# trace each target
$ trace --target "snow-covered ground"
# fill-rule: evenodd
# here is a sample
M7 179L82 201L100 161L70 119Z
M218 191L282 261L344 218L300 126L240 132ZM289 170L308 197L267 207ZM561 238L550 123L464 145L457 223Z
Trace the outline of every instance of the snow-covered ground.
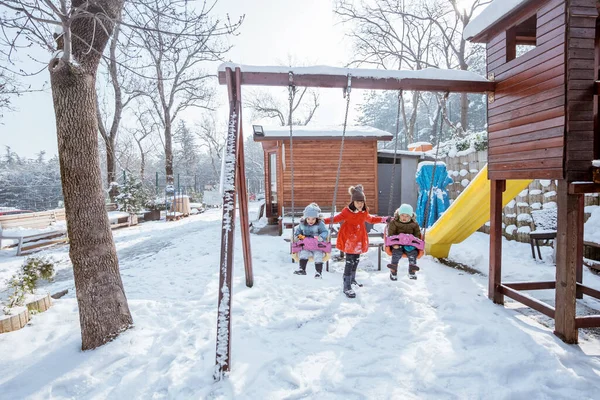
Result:
M509 300L504 308L487 300L488 238L479 232L452 249L450 258L480 270L483 275L472 275L437 263L427 256L420 260L419 280L389 281L387 268L378 272L375 249L361 261L357 278L364 283L355 299L348 299L341 293L341 263L335 263L322 280L313 280L311 263L308 276L294 276L287 245L280 237L251 235L255 286L245 288L240 236L236 238L233 304L232 371L228 380L215 383L212 378L214 369L221 210L213 210L175 222L150 222L114 232L124 284L136 327L120 335L115 341L93 351L80 352L79 318L66 246L44 251L60 263L56 281L44 288L53 293L66 288L70 291L47 312L34 316L29 327L0 336L0 399L287 399L296 398L329 399L594 399L600 390L600 343L595 335L580 331L580 345L566 345L552 334L552 322ZM553 280L555 268L549 261L552 249L543 248L544 262L533 262L528 244L504 242L504 277L509 280ZM5 289L4 281L18 269L24 259L14 257L14 249L0 251L0 291ZM585 270L584 283L600 290L600 277ZM552 302L553 291L531 293ZM596 300L586 300L584 306L600 309Z

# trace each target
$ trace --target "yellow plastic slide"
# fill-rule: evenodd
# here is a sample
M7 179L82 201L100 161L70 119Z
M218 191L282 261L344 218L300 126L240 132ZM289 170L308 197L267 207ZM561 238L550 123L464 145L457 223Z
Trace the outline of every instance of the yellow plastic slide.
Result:
M425 241L425 253L438 258L444 258L448 256L452 244L460 243L476 231L490 219L490 182L488 176L487 164L436 222L433 226L427 229ZM530 184L532 180L507 180L506 185L506 190L503 194L502 204L505 206Z

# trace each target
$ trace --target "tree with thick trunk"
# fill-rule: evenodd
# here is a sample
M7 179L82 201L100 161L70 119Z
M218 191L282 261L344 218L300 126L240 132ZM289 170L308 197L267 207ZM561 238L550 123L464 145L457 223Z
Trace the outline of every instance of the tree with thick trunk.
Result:
M97 68L115 21L119 16L123 5L123 0L108 0L92 2L73 0L72 7L84 10L78 18L71 20L70 31L72 35L72 59L53 59L49 65L52 93L55 110L61 175L70 243L70 256L73 266L77 298L79 307L83 349L93 349L111 340L132 325L132 320L120 275L117 255L105 207L101 174L98 159L98 120L96 112L97 97L95 88ZM65 48L68 39L65 34ZM64 55L69 50L63 49Z
M120 274L116 251L104 203L103 188L99 163L96 76L99 63L114 26L114 22L119 19L124 0L73 0L69 3L63 0L56 6L54 2L31 0L0 1L5 13L1 22L4 29L17 31L21 36L48 48L54 41L49 27L60 27L59 49L48 65L55 113L60 167L70 247L69 253L73 266L76 293L79 309L82 343L82 349L93 349L111 340L133 324Z

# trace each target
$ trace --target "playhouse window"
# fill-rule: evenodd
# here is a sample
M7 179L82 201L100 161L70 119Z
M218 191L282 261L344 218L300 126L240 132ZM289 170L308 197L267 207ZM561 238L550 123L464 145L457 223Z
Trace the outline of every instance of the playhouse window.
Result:
M506 50L507 62L519 57L536 47L537 33L537 15L533 15L533 16L511 28L507 32L507 37Z

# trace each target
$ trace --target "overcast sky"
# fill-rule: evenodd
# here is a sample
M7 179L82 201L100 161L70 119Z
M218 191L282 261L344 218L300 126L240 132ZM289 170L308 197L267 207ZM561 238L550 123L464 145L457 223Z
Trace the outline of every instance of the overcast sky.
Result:
M227 57L232 62L255 65L285 65L290 58L301 65L325 65L342 67L350 60L352 45L344 35L351 27L340 24L333 12L333 0L220 0L214 13L224 18L228 13L234 21L241 15L246 14L239 36L230 39L234 47ZM27 94L15 99L13 105L19 111L5 113L4 119L0 121L0 152L6 144L21 156L30 157L43 150L50 156L57 153L55 122L51 94L48 90L42 93ZM311 123L318 124L342 124L345 103L341 89L321 89L320 106ZM221 85L218 89L220 106L216 120L227 121L226 88ZM353 91L350 124L357 115L355 108L362 100L362 91ZM29 83L38 87L50 77L45 69L40 75L30 79ZM182 114L182 118L191 123L201 117L194 109ZM244 116L245 125L251 125L250 113L246 112ZM268 90L279 90L285 97L285 88L272 88ZM469 3L474 0L461 0L459 4ZM42 54L41 59L50 58L50 55ZM40 63L31 68L40 68Z
M300 2L296 0L221 0L216 12L224 17L227 12L234 21L241 13L246 16L239 35L231 40L234 47L228 57L232 62L257 65L284 65L290 56L302 64L313 64L337 66L343 66L348 59L347 54L350 44L344 42L343 31L344 27L335 24L336 20L332 11L332 2L327 0L304 0ZM43 93L26 94L14 101L17 112L6 112L0 126L0 144L2 153L6 144L20 155L30 157L44 149L49 156L57 153L55 122L51 95L49 90ZM315 117L315 123L342 123L344 102L341 89L321 89L321 109ZM49 77L45 70L40 76L30 79L31 83L38 86ZM221 102L226 102L226 88L222 86L218 88ZM227 121L227 110L222 106L218 118ZM183 115L188 120L195 119L191 111Z

